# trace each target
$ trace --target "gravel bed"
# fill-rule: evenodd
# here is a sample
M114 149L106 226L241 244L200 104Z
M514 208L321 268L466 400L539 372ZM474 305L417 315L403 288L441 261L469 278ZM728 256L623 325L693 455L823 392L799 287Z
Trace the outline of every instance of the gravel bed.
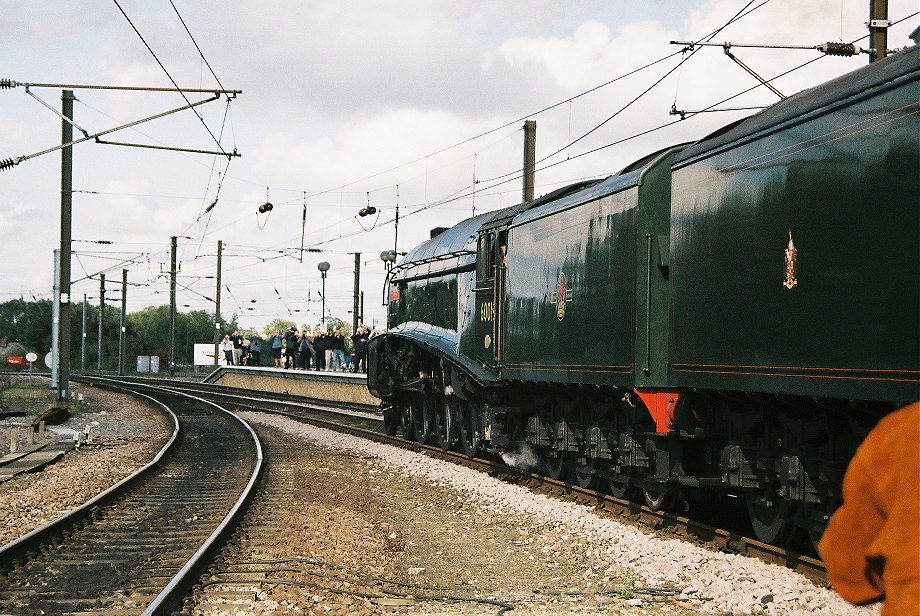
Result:
M323 468L331 475L329 491L368 478L372 481L371 499L389 499L387 541L403 546L393 564L417 583L434 585L463 584L516 605L513 614L581 613L663 613L877 615L879 607L859 608L849 605L834 593L787 569L744 556L714 553L678 540L659 538L596 514L588 507L547 497L469 469L393 447L266 414L241 413L250 422L269 425L320 446L364 461L362 466L338 471L339 454L331 453ZM398 608L407 613L442 614L494 614L497 609L471 604L424 605L417 608ZM647 587L674 594L659 603L639 590L624 592L624 586ZM203 612L214 614L244 614L250 611L240 608ZM291 613L330 613L328 607L314 612L291 608Z
M68 420L63 426L81 432L89 428L89 439L77 450L68 452L60 460L38 472L20 475L0 484L0 546L80 505L150 461L162 447L172 432L172 424L160 409L147 402L122 394L75 384L72 389L84 394L85 402L80 413ZM11 425L21 426L33 418L17 417L0 423L0 442L8 447Z

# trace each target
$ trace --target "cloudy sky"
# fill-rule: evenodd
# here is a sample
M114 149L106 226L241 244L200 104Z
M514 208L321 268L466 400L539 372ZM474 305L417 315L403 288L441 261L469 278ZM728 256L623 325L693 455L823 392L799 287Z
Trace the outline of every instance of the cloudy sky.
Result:
M188 110L106 136L109 140L208 150L239 151L228 165L225 157L86 143L73 147L73 296L98 302L100 272L105 272L110 298L120 295L121 269L129 269L128 310L168 303L169 237L179 235L179 310L213 309L216 241L224 241L222 313L237 312L243 325L261 327L277 316L312 325L320 319L320 261L329 261L326 310L351 322L355 252L360 252L365 322L383 324L381 250L407 250L428 237L429 229L519 202L524 119L537 120L537 195L578 179L606 176L660 147L697 138L752 111L704 113L679 122L668 110L769 105L778 100L714 47L684 55L670 40L699 40L723 26L746 7L748 12L713 37L714 42L814 45L827 41L852 41L866 35L866 0L653 0L630 2L610 0L433 0L266 2L95 0L0 0L0 77L20 82L172 87L167 73L182 87L239 89L243 94L200 106L201 119ZM60 152L28 159L0 173L0 300L52 296L53 250L59 245ZM60 143L60 119L20 87L0 90L0 160L35 153ZM185 104L177 93L119 92L75 88L74 122L92 134ZM787 96L868 63L865 55L855 58L825 57L774 81ZM769 79L821 56L813 50L734 49L737 56ZM890 29L889 47L905 47L916 16ZM60 109L61 87L32 87L28 90L55 110ZM890 17L896 21L917 10L912 0L891 0ZM380 214L358 219L357 211L370 203ZM266 199L275 205L269 216L256 213ZM393 222L398 203L400 218L397 238ZM188 94L193 102L209 95Z

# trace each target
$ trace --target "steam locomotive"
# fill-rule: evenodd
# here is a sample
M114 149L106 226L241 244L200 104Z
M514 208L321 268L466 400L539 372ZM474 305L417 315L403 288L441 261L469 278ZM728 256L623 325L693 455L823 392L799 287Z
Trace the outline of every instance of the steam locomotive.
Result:
M745 499L755 533L764 542L783 543L801 528L817 540L839 499L842 475L859 442L882 416L920 397L920 270L918 196L920 192L920 52L916 46L780 102L697 141L654 152L604 180L575 183L530 201L462 221L413 249L388 277L388 332L370 342L368 387L384 401L387 430L468 453L534 451L544 472L623 496L634 494L659 510L719 492Z

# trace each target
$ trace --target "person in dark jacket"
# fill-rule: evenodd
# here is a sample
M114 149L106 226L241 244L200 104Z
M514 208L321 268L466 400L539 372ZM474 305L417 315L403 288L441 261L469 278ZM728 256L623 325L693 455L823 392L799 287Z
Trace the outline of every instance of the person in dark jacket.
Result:
M345 338L341 331L341 328L336 328L332 336L331 347L333 351L332 366L332 370L335 371L344 370L345 354Z
M288 329L284 336L285 344L285 356L284 367L288 369L295 369L297 366L299 341L297 338L297 329L293 326Z
M369 337L367 330L365 326L359 326L357 332L351 336L354 352L354 363L352 367L355 372L367 373L367 344Z
M322 371L326 370L325 352L327 349L327 340L325 334L322 330L318 330L313 342L314 350L316 357L316 371Z
M258 331L253 331L249 341L250 343L249 350L250 360L249 365L256 366L261 366L261 351L262 339Z
M242 349L242 343L243 339L238 330L234 330L230 337L233 344L233 365L241 365Z
M306 331L303 331L300 337L298 351L299 349L299 368L303 370L310 370L310 364L313 352L313 347L308 336Z

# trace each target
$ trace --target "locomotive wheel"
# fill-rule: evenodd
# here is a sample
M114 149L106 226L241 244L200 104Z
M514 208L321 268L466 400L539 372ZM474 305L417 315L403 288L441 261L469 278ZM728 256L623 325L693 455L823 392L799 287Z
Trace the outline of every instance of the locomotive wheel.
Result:
M650 509L658 511L666 511L672 508L676 501L677 494L677 490L673 487L662 484L651 488L647 488L643 489L643 494L647 505Z
M608 479L608 488L611 495L616 498L629 500L629 496L633 492L629 477L625 475L613 474Z
M779 498L773 502L772 506L767 506L761 503L759 496L749 492L747 502L749 515L755 535L761 542L778 545L784 545L789 543L797 529L791 517L792 509L790 501Z
M394 405L384 409L383 414L385 433L389 436L395 436L401 424L401 411L399 407Z
M403 401L400 406L401 410L400 417L403 437L408 440L415 440L415 427L414 416L416 412L414 399L410 398Z
M475 402L468 400L464 400L461 406L459 431L464 453L470 457L474 457L480 453L482 443L479 416L479 407Z
M459 415L457 398L453 396L449 397L439 396L436 399L435 422L435 430L438 442L442 449L446 451L450 450L455 442L457 437L458 427L458 415Z
M433 400L430 398L421 394L416 394L413 398L413 414L414 434L416 442L423 445L429 443L432 439L434 431L434 417Z

